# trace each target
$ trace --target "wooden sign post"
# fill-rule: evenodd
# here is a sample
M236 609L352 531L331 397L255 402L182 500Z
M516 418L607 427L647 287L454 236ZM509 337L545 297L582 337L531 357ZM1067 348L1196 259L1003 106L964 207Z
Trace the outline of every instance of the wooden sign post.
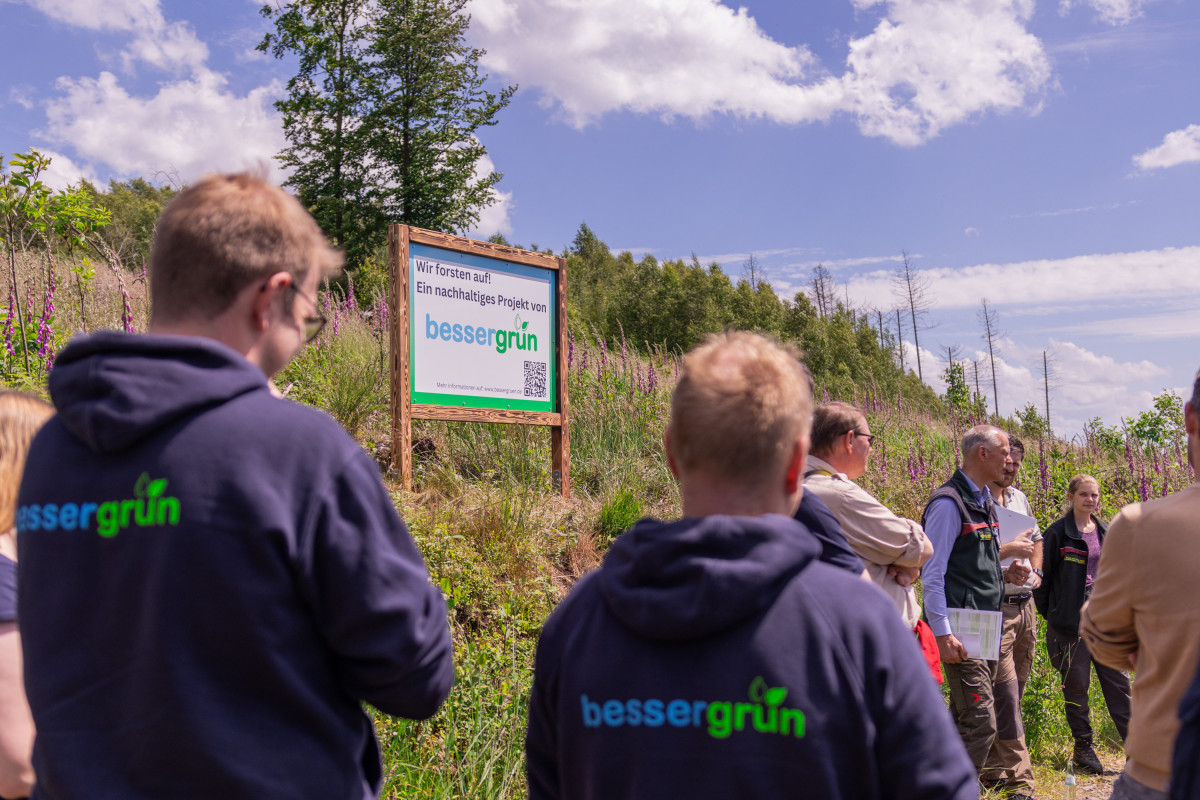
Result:
M407 490L413 488L412 419L427 419L539 425L550 427L553 478L563 497L569 497L569 419L565 259L403 225L389 227L392 460Z

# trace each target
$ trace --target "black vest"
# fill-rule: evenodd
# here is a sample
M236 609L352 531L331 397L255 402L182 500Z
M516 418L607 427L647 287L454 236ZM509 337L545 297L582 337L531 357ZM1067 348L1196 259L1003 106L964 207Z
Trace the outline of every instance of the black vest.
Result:
M998 526L990 497L983 508L976 501L968 480L961 470L957 470L950 479L933 493L922 517L923 526L930 505L938 498L948 497L956 502L962 523L962 528L951 549L944 584L947 607L994 611L1001 610L1004 588L1004 582L999 555Z

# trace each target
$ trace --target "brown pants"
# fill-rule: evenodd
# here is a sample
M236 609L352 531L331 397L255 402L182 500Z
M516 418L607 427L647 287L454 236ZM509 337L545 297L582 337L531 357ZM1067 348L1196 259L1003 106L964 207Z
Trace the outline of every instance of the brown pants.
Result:
M1092 665L1094 664L1108 711L1123 741L1126 737L1130 718L1131 698L1131 686L1127 673L1093 661L1086 644L1081 638L1064 635L1048 625L1046 635L1047 647L1052 665L1060 672L1063 680L1062 687L1068 724L1075 740L1092 744L1093 732L1090 723L1088 693Z
M1036 641L1036 615L1032 598L1016 604L1004 603L1002 607L1004 618L999 660L994 686L994 700L997 734L981 772L981 778L988 780L1009 779L1006 790L1020 794L1035 795L1032 766L1026 744L1021 715L1021 705L1024 687L1031 673Z
M950 692L951 711L967 752L977 770L982 770L986 759L996 737L997 725L993 696L993 688L998 662L975 659L969 659L956 664L942 662Z

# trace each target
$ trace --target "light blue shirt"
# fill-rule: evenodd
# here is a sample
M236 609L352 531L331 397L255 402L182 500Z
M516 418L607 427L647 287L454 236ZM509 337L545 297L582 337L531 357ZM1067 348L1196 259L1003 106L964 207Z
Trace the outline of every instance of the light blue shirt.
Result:
M936 637L952 633L947 614L947 602L945 596L945 578L950 554L955 542L962 531L962 521L957 505L951 497L940 497L930 505L925 517L924 531L933 545L934 553L922 570L923 598L927 621ZM981 489L963 473L978 504L984 508L991 491L986 487Z

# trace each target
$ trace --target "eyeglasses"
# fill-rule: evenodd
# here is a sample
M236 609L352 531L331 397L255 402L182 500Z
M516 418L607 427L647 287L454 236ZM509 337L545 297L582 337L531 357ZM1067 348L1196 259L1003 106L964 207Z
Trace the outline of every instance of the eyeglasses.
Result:
M294 281L288 287L297 295L306 300L312 305L315 316L306 316L303 320L304 326L305 344L310 343L319 336L328 319L321 313L318 305L315 299L310 297L301 291Z
M866 438L868 442L868 445L873 445L873 441L876 435L868 434L855 430L849 432L856 435L854 436Z

